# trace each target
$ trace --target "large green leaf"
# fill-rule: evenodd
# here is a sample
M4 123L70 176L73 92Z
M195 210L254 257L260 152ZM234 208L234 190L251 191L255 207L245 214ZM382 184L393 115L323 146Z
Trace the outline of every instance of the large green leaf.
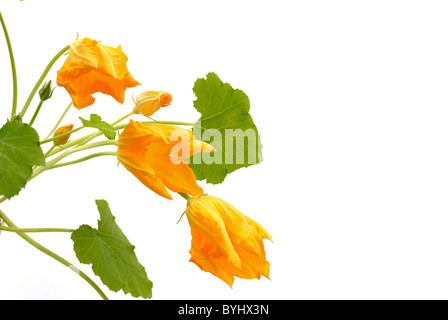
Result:
M92 264L92 268L94 272L109 289L115 292L122 290L125 294L130 293L135 297L151 298L153 284L148 278L145 269L138 261L134 251L135 247L128 240L116 223L108 204L105 200L95 200L100 214L100 219L98 222L98 230L87 225L83 225L73 232L71 238L74 242L74 250L79 261L86 264Z
M85 127L90 127L98 129L109 139L111 140L115 139L116 134L115 130L111 125L106 122L102 120L100 116L96 114L91 114L90 116L90 120L87 120L80 117L80 119Z
M45 165L45 158L39 143L39 137L36 131L29 125L20 121L8 121L0 130L0 194L5 196L6 198L10 198L18 194L21 189L25 186L32 174L33 166L40 166Z
M202 180L206 179L206 182L216 184L223 182L227 174L241 168L262 162L260 137L257 129L249 112L250 104L248 96L241 90L232 88L229 83L223 83L215 73L208 73L205 79L198 79L195 83L193 90L197 98L194 102L194 106L201 114L201 118L194 124L193 131L195 138L210 143L217 150L212 153L198 153L190 158L190 166L193 170L197 179Z

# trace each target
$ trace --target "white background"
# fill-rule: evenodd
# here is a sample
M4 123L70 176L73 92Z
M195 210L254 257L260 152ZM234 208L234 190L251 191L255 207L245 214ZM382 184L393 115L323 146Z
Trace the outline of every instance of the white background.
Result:
M265 241L267 258L271 265L271 280L236 280L232 290L222 281L189 262L190 231L186 218L176 224L186 202L175 194L173 202L160 197L143 186L112 157L98 158L82 164L46 172L28 184L17 197L1 204L2 209L19 227L58 227L75 228L85 223L95 227L98 216L94 199L107 199L120 227L136 247L136 253L154 284L152 299L448 299L448 154L446 145L448 134L448 4L444 1L233 1L119 1L1 0L0 9L7 24L16 58L19 86L19 110L47 63L61 48L75 40L76 36L94 38L111 47L121 45L128 58L129 72L143 85L126 91L126 101L122 106L109 96L97 94L95 104L81 111L72 108L65 122L79 123L78 117L98 113L107 121L112 121L132 109L132 95L145 90L165 90L173 94L173 104L153 116L160 120L194 121L200 116L192 106L194 81L212 70L225 82L246 92L251 100L251 114L262 136L264 163L232 173L222 185L200 184L206 192L224 199L261 224L272 234L273 242ZM99 299L97 293L74 273L30 246L15 234L3 232L0 238L0 299ZM69 102L69 97L63 88L57 88L52 99L45 104L35 124L42 137L46 135ZM4 38L0 42L0 118L3 124L10 113L12 87L9 60ZM34 238L78 266L100 284L90 267L77 263L69 233L47 235L33 234ZM132 296L112 292L102 286L109 299L128 299ZM63 63L61 58L46 79L55 82L56 72ZM37 103L35 98L27 115L29 120Z

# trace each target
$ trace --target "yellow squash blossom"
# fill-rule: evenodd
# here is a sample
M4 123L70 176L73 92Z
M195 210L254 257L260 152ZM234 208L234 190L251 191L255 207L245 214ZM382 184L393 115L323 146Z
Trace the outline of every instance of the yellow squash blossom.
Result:
M92 96L93 93L100 92L112 96L120 103L124 103L124 93L127 88L136 86L140 84L130 74L126 66L127 58L120 46L116 48L111 47L100 44L98 41L87 38L82 38L72 43L68 52L68 57L61 68L57 73L57 85L65 88L70 95L76 108L81 109L92 104L96 100Z
M73 124L69 124L61 127L56 130L53 136L54 137L64 134L72 130L74 125ZM62 145L66 143L70 137L70 134L69 134L54 140L54 145L59 146L57 145Z
M151 90L149 91L144 91L138 95L135 102L136 104L133 110L134 113L138 114L142 114L148 117L152 115L162 107L170 106L172 99L172 95L164 91L155 91Z
M203 190L197 183L193 172L186 162L179 159L180 158L184 159L198 152L210 152L214 150L213 147L200 141L194 140L192 132L188 130L169 125L157 124L144 124L131 120L119 137L118 144L117 157L120 163L146 186L158 194L169 199L173 199L167 189L167 188L174 192L185 193L194 196L202 194ZM179 150L183 152L182 156L178 154Z
M188 202L186 213L191 229L192 238L190 251L191 257L190 261L196 264L203 270L211 273L225 282L231 287L235 276L247 279L259 278L263 275L269 279L269 262L267 261L263 243L263 239L272 240L270 234L258 223L246 216L228 203L216 197L208 195L204 195L192 198Z

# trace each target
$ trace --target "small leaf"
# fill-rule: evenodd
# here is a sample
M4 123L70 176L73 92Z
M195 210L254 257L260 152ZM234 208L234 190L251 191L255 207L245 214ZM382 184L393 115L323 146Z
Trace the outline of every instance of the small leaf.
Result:
M33 166L40 166L45 165L45 158L39 143L39 137L36 131L28 124L17 121L8 121L0 130L0 194L5 196L6 198L10 198L18 194L25 185L31 176L33 171Z
M195 83L193 90L197 98L194 102L194 106L201 114L201 118L194 124L193 131L195 138L206 142L212 145L216 151L212 153L197 153L189 159L190 166L193 170L197 180L204 180L208 183L217 184L223 182L227 175L238 169L262 162L260 137L257 129L249 112L250 108L249 98L242 90L234 89L227 83L223 83L215 73L208 73L205 79L198 79Z
M151 298L153 284L148 278L145 269L138 261L134 251L134 247L128 240L116 223L108 204L105 200L95 200L100 214L100 219L98 222L98 230L87 225L83 225L73 232L71 238L74 242L74 250L79 261L86 264L92 264L92 268L94 272L109 289L115 292L122 290L125 294L130 293L135 297Z
M91 114L90 116L90 120L86 120L80 117L80 119L85 127L90 127L98 129L109 139L111 140L115 139L116 134L115 130L111 125L106 122L102 120L100 116L96 114Z

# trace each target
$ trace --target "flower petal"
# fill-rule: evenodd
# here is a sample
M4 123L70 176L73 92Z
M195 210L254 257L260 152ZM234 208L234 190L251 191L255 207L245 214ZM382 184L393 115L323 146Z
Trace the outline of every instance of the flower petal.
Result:
M213 196L204 195L189 200L187 211L188 220L191 227L192 240L190 253L191 257L190 261L195 263L203 270L211 273L224 281L231 286L235 276L247 279L259 278L263 275L269 279L269 262L266 260L263 239L271 239L271 237L261 225L243 214L225 201Z
M195 176L192 170L188 165L188 164L176 162L174 158L170 156L170 153L172 146L168 144L154 143L147 148L146 155L146 163L154 169L156 177L162 180L167 188L174 192L186 193L193 196L197 196L203 194L203 189L197 184Z
M197 196L203 194L203 190L197 183L193 172L187 163L182 162L172 153L174 146L180 143L187 143L190 150L190 143L192 148L196 152L206 149L208 145L199 143L193 143L193 136L191 131L168 125L158 124L144 124L131 120L119 137L118 144L117 159L124 165L126 169L132 173L143 183L149 188L159 194L167 198L172 199L166 188L174 192L186 193L193 196ZM181 142L177 142L180 138Z
M111 96L120 103L124 103L124 93L127 88L136 86L140 84L130 74L126 66L127 58L120 46L116 48L109 47L101 44L98 41L87 38L75 41L70 47L68 57L61 68L57 73L57 84L65 88L70 95L76 108L81 109L92 104L95 100L92 96L93 93L100 92Z

